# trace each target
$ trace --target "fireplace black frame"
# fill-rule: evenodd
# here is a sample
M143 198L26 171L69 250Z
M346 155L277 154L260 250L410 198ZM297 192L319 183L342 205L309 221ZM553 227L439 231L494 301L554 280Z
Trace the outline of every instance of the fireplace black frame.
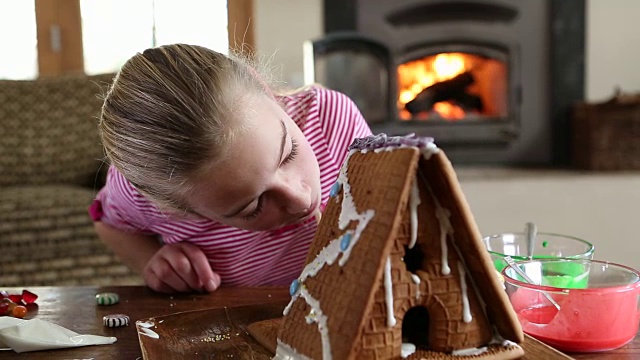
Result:
M547 165L561 167L570 166L571 133L570 122L570 112L572 104L585 100L585 27L586 7L585 0L547 0L549 4L549 13L552 30L550 34L550 57L549 61L550 71L549 117L551 122L552 136L552 163ZM358 0L324 0L323 4L324 16L324 33L328 34L333 32L352 31L356 29Z

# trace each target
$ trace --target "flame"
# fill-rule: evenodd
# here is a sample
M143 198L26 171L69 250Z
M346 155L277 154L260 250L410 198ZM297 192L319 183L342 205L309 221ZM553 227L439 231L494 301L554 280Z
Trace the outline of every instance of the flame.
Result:
M400 118L407 120L412 116L404 109L405 104L412 100L424 89L438 82L450 79L470 69L470 64L465 61L465 54L461 53L442 53L435 56L431 56L403 64L398 67L399 95L398 100L398 107L400 110ZM448 102L439 102L434 105L433 109L439 113L443 118L454 120L463 118L466 115L463 109L455 105Z

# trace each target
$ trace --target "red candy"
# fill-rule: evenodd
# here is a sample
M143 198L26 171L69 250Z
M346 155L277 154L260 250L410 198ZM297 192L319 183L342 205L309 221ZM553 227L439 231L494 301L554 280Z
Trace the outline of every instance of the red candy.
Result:
M6 291L0 291L0 316L12 316L18 318L24 318L28 311L27 307L31 307L36 306L35 302L39 296L23 288L22 294L10 294Z
M22 299L25 304L30 304L35 303L35 302L38 297L37 295L27 290L23 290L22 295Z

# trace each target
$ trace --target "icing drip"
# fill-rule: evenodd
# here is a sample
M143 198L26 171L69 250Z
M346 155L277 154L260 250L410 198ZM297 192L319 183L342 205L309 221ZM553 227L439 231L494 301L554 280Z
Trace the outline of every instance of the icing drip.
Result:
M394 314L393 292L393 288L391 272L391 260L388 256L385 264L384 275L385 297L386 308L387 312L387 323L388 327L392 327L396 325L396 320Z
M448 262L448 255L447 236L451 227L449 220L449 211L443 208L439 207L436 210L436 215L438 219L440 224L441 246L441 261L442 263L441 268L441 272L444 276L450 274L450 268Z
M417 240L418 218L417 209L421 202L419 190L418 185L418 178L417 175L414 181L412 188L410 201L411 215L411 237L409 247L411 249L414 247Z
M449 219L450 213L447 209L441 207L437 200L434 198L437 207L436 210L436 216L440 224L441 246L442 260L441 271L444 276L450 274L450 268L448 262L448 249L446 239L447 241L447 235L453 232L453 230Z
M415 353L416 349L416 347L414 344L410 343L402 343L401 350L401 357L404 358L408 357L414 353Z
M487 347L483 347L479 348L471 348L467 349L455 350L452 353L453 356L476 356L484 353L488 351Z
M411 277L414 283L417 285L419 285L421 282L420 278L415 274L411 274ZM419 286L417 286L416 289L416 298L418 299L420 296L420 291Z
M470 323L472 320L472 316L470 310L468 295L467 290L466 276L466 272L464 266L462 262L458 262L458 267L460 279L463 311L463 321L466 323Z
M277 344L276 353L272 360L312 360L307 357L299 353L294 349L288 345L278 339Z

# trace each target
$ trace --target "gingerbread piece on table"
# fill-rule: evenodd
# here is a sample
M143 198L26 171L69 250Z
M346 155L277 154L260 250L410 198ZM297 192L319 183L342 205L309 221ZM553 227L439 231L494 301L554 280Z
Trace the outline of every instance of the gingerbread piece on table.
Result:
M303 273L291 285L291 301L285 309L276 344L276 358L327 359L442 359L513 359L521 357L525 351L518 345L525 337L481 240L481 236L452 167L444 152L436 147L432 139L412 136L390 137L382 134L356 140L351 146L309 252Z

